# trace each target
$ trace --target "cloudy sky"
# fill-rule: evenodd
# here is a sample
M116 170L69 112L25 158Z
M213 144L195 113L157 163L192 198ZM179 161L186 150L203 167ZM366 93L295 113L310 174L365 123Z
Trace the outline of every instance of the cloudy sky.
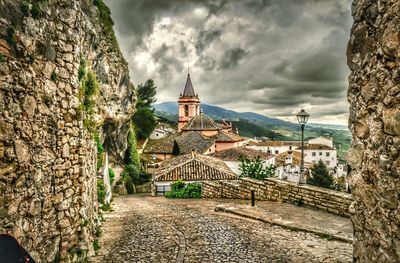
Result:
M352 20L350 12L351 0L105 0L111 10L115 24L114 28L122 51L129 64L133 83L136 85L150 78L154 79L158 88L158 102L176 101L185 84L187 72L189 66L194 88L203 102L238 111L252 111L272 117L294 120L292 115L304 107L311 115L310 121L324 123L347 124L348 108L346 96L348 69L346 63L345 53Z

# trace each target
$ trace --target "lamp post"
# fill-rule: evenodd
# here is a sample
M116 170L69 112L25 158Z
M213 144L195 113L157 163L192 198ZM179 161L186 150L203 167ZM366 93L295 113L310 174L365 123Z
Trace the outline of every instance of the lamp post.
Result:
M298 121L301 126L301 143L302 141L301 148L301 161L300 176L298 184L305 184L304 175L304 127L308 120L310 115L303 109L296 115Z

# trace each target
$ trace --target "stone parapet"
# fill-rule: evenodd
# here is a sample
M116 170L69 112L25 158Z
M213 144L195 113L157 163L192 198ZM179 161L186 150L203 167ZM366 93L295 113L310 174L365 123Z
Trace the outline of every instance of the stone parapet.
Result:
M330 190L308 185L299 185L295 183L283 181L277 179L269 178L263 181L247 178L243 178L236 181L207 181L202 183L202 197L207 198L220 198L243 199L251 199L251 191L255 190L255 196L256 200L271 201L285 202L325 211L339 215L348 217L350 216L349 207L353 200L351 195L346 193Z

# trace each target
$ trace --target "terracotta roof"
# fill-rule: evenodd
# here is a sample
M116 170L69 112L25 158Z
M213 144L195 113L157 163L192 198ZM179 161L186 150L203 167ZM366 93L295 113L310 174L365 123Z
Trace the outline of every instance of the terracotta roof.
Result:
M277 164L285 164L285 159L286 157L291 155L293 159L292 164L300 166L301 164L301 153L296 151L286 151L277 155L275 160Z
M329 146L322 144L309 144L304 146L304 150L335 150L335 149ZM301 146L298 148L296 149L301 150Z
M234 142L238 141L242 141L245 139L240 136L234 133L229 133L221 131L220 131L216 137L215 140L219 142L230 142L234 141Z
M180 133L176 133L166 137L158 139L148 140L148 141L142 153L168 153L172 155L175 141L178 146L179 150L181 154L189 153L193 150L199 153L204 153L215 143L215 138L203 136L200 132L196 131L190 131L188 132Z
M154 181L175 181L179 179L185 181L193 181L216 180L233 180L238 179L237 175L222 161L218 159L195 153L193 153L182 155L163 161L158 169L155 173Z
M181 134L180 133L176 133L166 137L158 139L149 139L143 151L145 153L172 153L175 139L177 137Z
M249 143L249 145L261 146L272 147L292 146L297 146L297 147L301 146L301 142L299 141L260 141L262 142L257 142Z
M194 91L190 76L190 74L188 74L187 79L182 97L194 97L196 96Z
M215 140L212 140L214 139L203 136L200 132L196 131L188 131L190 132L185 132L181 135L175 138L175 139L177 143L181 154L186 153L191 153L192 150L194 150L198 153L203 153L213 145Z
M209 117L204 114L205 113L200 113L200 114L193 117L182 129L183 130L221 130L221 127Z
M220 159L226 161L239 161L241 156L242 157L250 159L255 158L259 156L261 159L266 160L270 159L274 157L274 155L263 152L256 150L244 147L235 147L237 148L233 148L217 152L211 155L212 156Z

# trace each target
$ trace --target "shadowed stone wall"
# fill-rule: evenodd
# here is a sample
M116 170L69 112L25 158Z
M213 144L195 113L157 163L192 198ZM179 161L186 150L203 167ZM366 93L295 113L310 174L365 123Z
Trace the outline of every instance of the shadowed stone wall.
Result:
M348 62L351 73L349 77L348 98L350 109L349 126L353 134L351 149L348 155L348 161L352 168L351 177L351 184L353 196L355 200L351 207L352 217L355 231L354 246L354 257L356 262L400 262L400 130L400 1L396 0L379 1L355 0L352 6L352 13L354 20L347 52Z
M0 231L7 227L11 228L12 233L38 262L68 262L75 261L93 252L93 244L96 228L99 222L97 216L97 177L96 170L97 149L92 134L83 123L86 112L82 111L83 96L78 72L81 58L86 59L86 69L96 73L100 91L94 96L94 105L92 115L100 137L106 140L108 149L115 159L120 159L126 147L128 128L127 122L133 113L135 100L126 63L106 29L92 0L71 1L67 0L29 1L2 0L0 4L0 217Z
M310 208L321 210L348 217L350 216L349 211L349 206L353 200L351 195L344 193L312 186L308 185L304 185L300 186L295 183L283 181L277 179L271 178L262 181L249 178L243 178L236 181L212 181L202 182L202 197L207 198L221 198L244 199L251 199L251 191L254 190L256 200L278 201L290 203L298 205L303 205Z

